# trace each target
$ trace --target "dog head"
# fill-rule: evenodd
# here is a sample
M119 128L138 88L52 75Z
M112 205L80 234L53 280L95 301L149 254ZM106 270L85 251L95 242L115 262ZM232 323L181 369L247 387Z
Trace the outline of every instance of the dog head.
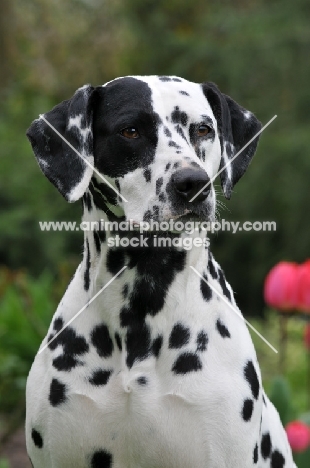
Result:
M233 187L246 170L256 150L258 137L251 143L234 159L233 158L260 129L261 125L254 115L220 92L214 83L197 84L177 77L165 77L152 76L119 78L96 88L86 85L76 91L71 99L63 102L33 122L27 133L41 169L70 203L84 196L85 205L91 209L92 203L112 217L121 217L138 222L152 220L163 221L185 217L198 217L205 220L212 220L215 212L215 195L213 181L219 170L223 192L226 198L230 198Z

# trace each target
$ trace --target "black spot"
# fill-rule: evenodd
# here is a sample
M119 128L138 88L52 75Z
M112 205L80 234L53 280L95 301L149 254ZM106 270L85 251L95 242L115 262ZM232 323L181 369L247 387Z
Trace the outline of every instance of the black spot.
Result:
M186 126L188 121L188 117L186 113L180 110L178 106L177 105L171 115L172 122L176 124L181 124L184 126Z
M175 147L177 149L181 149L181 148L175 141L171 140L170 142L169 140L168 146L171 147Z
M108 328L105 324L100 324L93 329L91 333L91 339L92 343L95 347L97 352L100 357L107 358L111 356L113 352L114 347L113 342L110 336Z
M164 193L160 192L162 193L160 193L158 198L160 202L164 202L166 201L166 197Z
M256 443L253 453L253 460L254 464L257 464L258 460L258 446Z
M126 299L128 295L129 289L129 285L127 282L123 287L122 292L123 298Z
M165 135L169 138L171 138L172 135L170 131L166 126L164 129L164 131Z
M281 453L277 450L274 450L271 457L271 468L283 468L285 464L285 459Z
M88 352L89 348L85 338L82 336L77 334L73 328L68 326L48 345L49 349L54 350L59 346L62 346L62 353L53 360L53 365L57 370L62 371L69 371L73 368L83 363L77 359L77 356L80 356ZM48 337L49 342L53 338L53 334Z
M147 222L151 220L152 216L152 212L149 210L148 210L144 213L143 217L143 221L146 221Z
M244 368L244 376L245 378L248 382L250 386L252 393L253 397L257 400L258 399L259 391L259 382L257 374L252 361L248 361Z
M98 386L102 385L106 385L112 373L112 371L110 370L106 370L100 369L93 372L92 377L89 378L89 382L93 385Z
M244 421L248 422L251 419L254 407L254 404L252 399L245 399L243 405L242 412L242 416L244 420Z
M83 200L84 204L88 211L92 211L92 206L91 197L89 192L86 192L83 196Z
M168 163L165 168L165 172L166 172L170 169L171 163Z
M184 132L181 126L179 125L177 125L176 128L177 133L187 142L187 140L185 136Z
M162 186L163 182L163 177L161 177L157 179L156 182L156 195L158 195Z
M95 452L92 456L91 461L91 468L112 468L112 455L106 451L104 450L100 450Z
M58 317L54 320L53 327L56 332L60 331L63 328L64 324L63 319L60 317Z
M205 301L209 301L212 297L212 291L210 287L204 280L204 279L207 281L207 278L205 274L202 276L205 278L200 280L200 289L202 294Z
M208 341L208 337L207 333L202 330L202 331L199 332L197 336L197 351L202 352L206 350L207 348Z
M177 82L181 82L183 81L179 78L172 78L172 81Z
M185 91L182 90L178 92L181 92L179 93L186 96L190 96L189 93L188 93Z
M222 337L225 338L229 338L231 337L230 333L227 328L219 318L216 323L216 326L217 330Z
M94 229L93 233L95 245L97 253L99 254L101 250L101 242L100 237L97 231L95 230Z
M168 82L172 81L171 77L167 76L160 76L158 77L160 81L164 82Z
M267 433L263 434L261 441L261 451L262 457L266 460L269 456L270 458L272 446L271 441L270 435L267 431Z
M219 281L223 291L223 293L231 302L231 295L226 283L225 277L223 272L220 268L218 272L219 277Z
M103 243L104 243L106 239L106 233L105 231L100 229L101 230L96 231L99 238L102 244Z
M144 323L141 328L139 327L130 327L127 332L126 337L127 356L126 361L128 367L131 368L135 361L142 361L148 357L151 353L151 341L150 330L148 326Z
M263 402L266 407L267 405L266 400L264 395L263 393L262 398Z
M188 352L179 355L173 365L172 370L175 374L185 374L190 372L197 371L202 369L202 364L200 359L196 354Z
M180 348L188 343L190 338L190 332L189 328L184 326L180 323L176 323L178 324L175 324L171 332L169 339L169 348L174 349L172 348L176 349Z
M33 428L31 434L32 439L36 447L41 448L43 447L43 439L41 435L38 431Z
M163 341L163 337L161 335L159 336L153 340L152 346L151 350L153 355L157 358L158 358L160 353Z
M87 292L88 291L90 284L90 252L88 240L86 240L86 263L84 275L84 288Z
M179 162L175 162L173 165L173 169L177 169L180 165L180 163Z
M112 248L108 250L107 254L106 265L109 272L113 275L117 274L124 266L125 264L125 255L124 250L120 249L112 249Z
M122 343L120 335L116 332L115 334L115 338L117 346L120 352L121 350L122 352Z
M144 376L142 376L138 378L137 379L138 384L143 386L147 385L147 381L148 382L146 377Z
M120 194L121 189L120 191L120 184L118 180L116 178L115 183L116 189L117 189Z
M144 169L143 173L144 179L145 177L146 182L150 182L151 178L151 170L150 168L145 168L147 169Z
M208 265L208 269L213 279L217 279L217 272L214 265L210 254L209 256Z
M61 383L61 382L54 378L51 383L50 387L49 400L52 406L57 406L65 402L67 398L66 395L66 388L65 384Z

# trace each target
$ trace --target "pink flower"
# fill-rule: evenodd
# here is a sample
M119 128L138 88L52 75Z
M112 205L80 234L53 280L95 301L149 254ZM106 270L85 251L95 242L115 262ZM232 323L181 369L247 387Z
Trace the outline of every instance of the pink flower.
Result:
M264 290L264 297L267 304L281 310L290 310L296 308L297 294L297 275L298 267L297 263L282 261L272 268L265 279Z
M298 309L308 312L310 312L310 259L301 264L298 268L297 277L297 303L296 305Z
M300 421L294 421L286 424L286 431L289 442L291 447L294 452L302 452L306 450L310 443L310 430L308 426L304 423Z

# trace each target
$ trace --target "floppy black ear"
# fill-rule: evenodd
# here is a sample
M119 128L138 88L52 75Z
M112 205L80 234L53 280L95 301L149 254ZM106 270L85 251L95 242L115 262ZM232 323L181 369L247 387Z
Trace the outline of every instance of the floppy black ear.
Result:
M261 123L253 114L242 107L227 95L221 93L215 84L207 82L202 85L204 93L209 102L215 117L217 120L222 154L220 168L221 170L262 127ZM253 157L258 143L259 136L258 136L222 171L220 175L222 188L226 198L230 200L232 189L245 172Z
M65 198L68 202L73 202L82 197L89 184L93 171L81 157L40 117L34 121L28 130L27 134L40 167L43 172ZM88 84L77 90L72 98L57 105L43 116L92 166L94 162L93 151L92 112L92 99L94 92L94 88Z

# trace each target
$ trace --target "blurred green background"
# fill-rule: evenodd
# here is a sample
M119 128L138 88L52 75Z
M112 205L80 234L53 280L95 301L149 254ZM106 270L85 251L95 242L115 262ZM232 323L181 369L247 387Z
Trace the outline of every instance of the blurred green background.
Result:
M278 341L277 321L273 313L265 310L262 293L264 277L274 264L283 259L301 262L310 256L309 176L310 70L310 4L308 0L238 0L232 1L140 0L0 0L0 68L0 142L0 396L0 432L7 433L23 418L25 379L34 355L45 332L57 303L81 257L82 233L40 232L37 220L79 220L81 213L81 204L69 205L40 172L25 134L32 120L62 100L71 97L76 89L86 83L98 85L119 76L131 74L174 74L196 82L212 81L243 106L254 112L264 125L274 114L279 116L262 135L257 153L246 175L237 185L230 202L218 195L228 208L221 210L221 218L237 221L273 220L278 224L276 232L221 233L212 236L212 248L236 294L236 299L244 314ZM302 342L303 323L292 324L292 346L286 371L299 412L306 409L305 371L306 363ZM270 356L271 351L257 344L267 387L278 366L275 356Z

